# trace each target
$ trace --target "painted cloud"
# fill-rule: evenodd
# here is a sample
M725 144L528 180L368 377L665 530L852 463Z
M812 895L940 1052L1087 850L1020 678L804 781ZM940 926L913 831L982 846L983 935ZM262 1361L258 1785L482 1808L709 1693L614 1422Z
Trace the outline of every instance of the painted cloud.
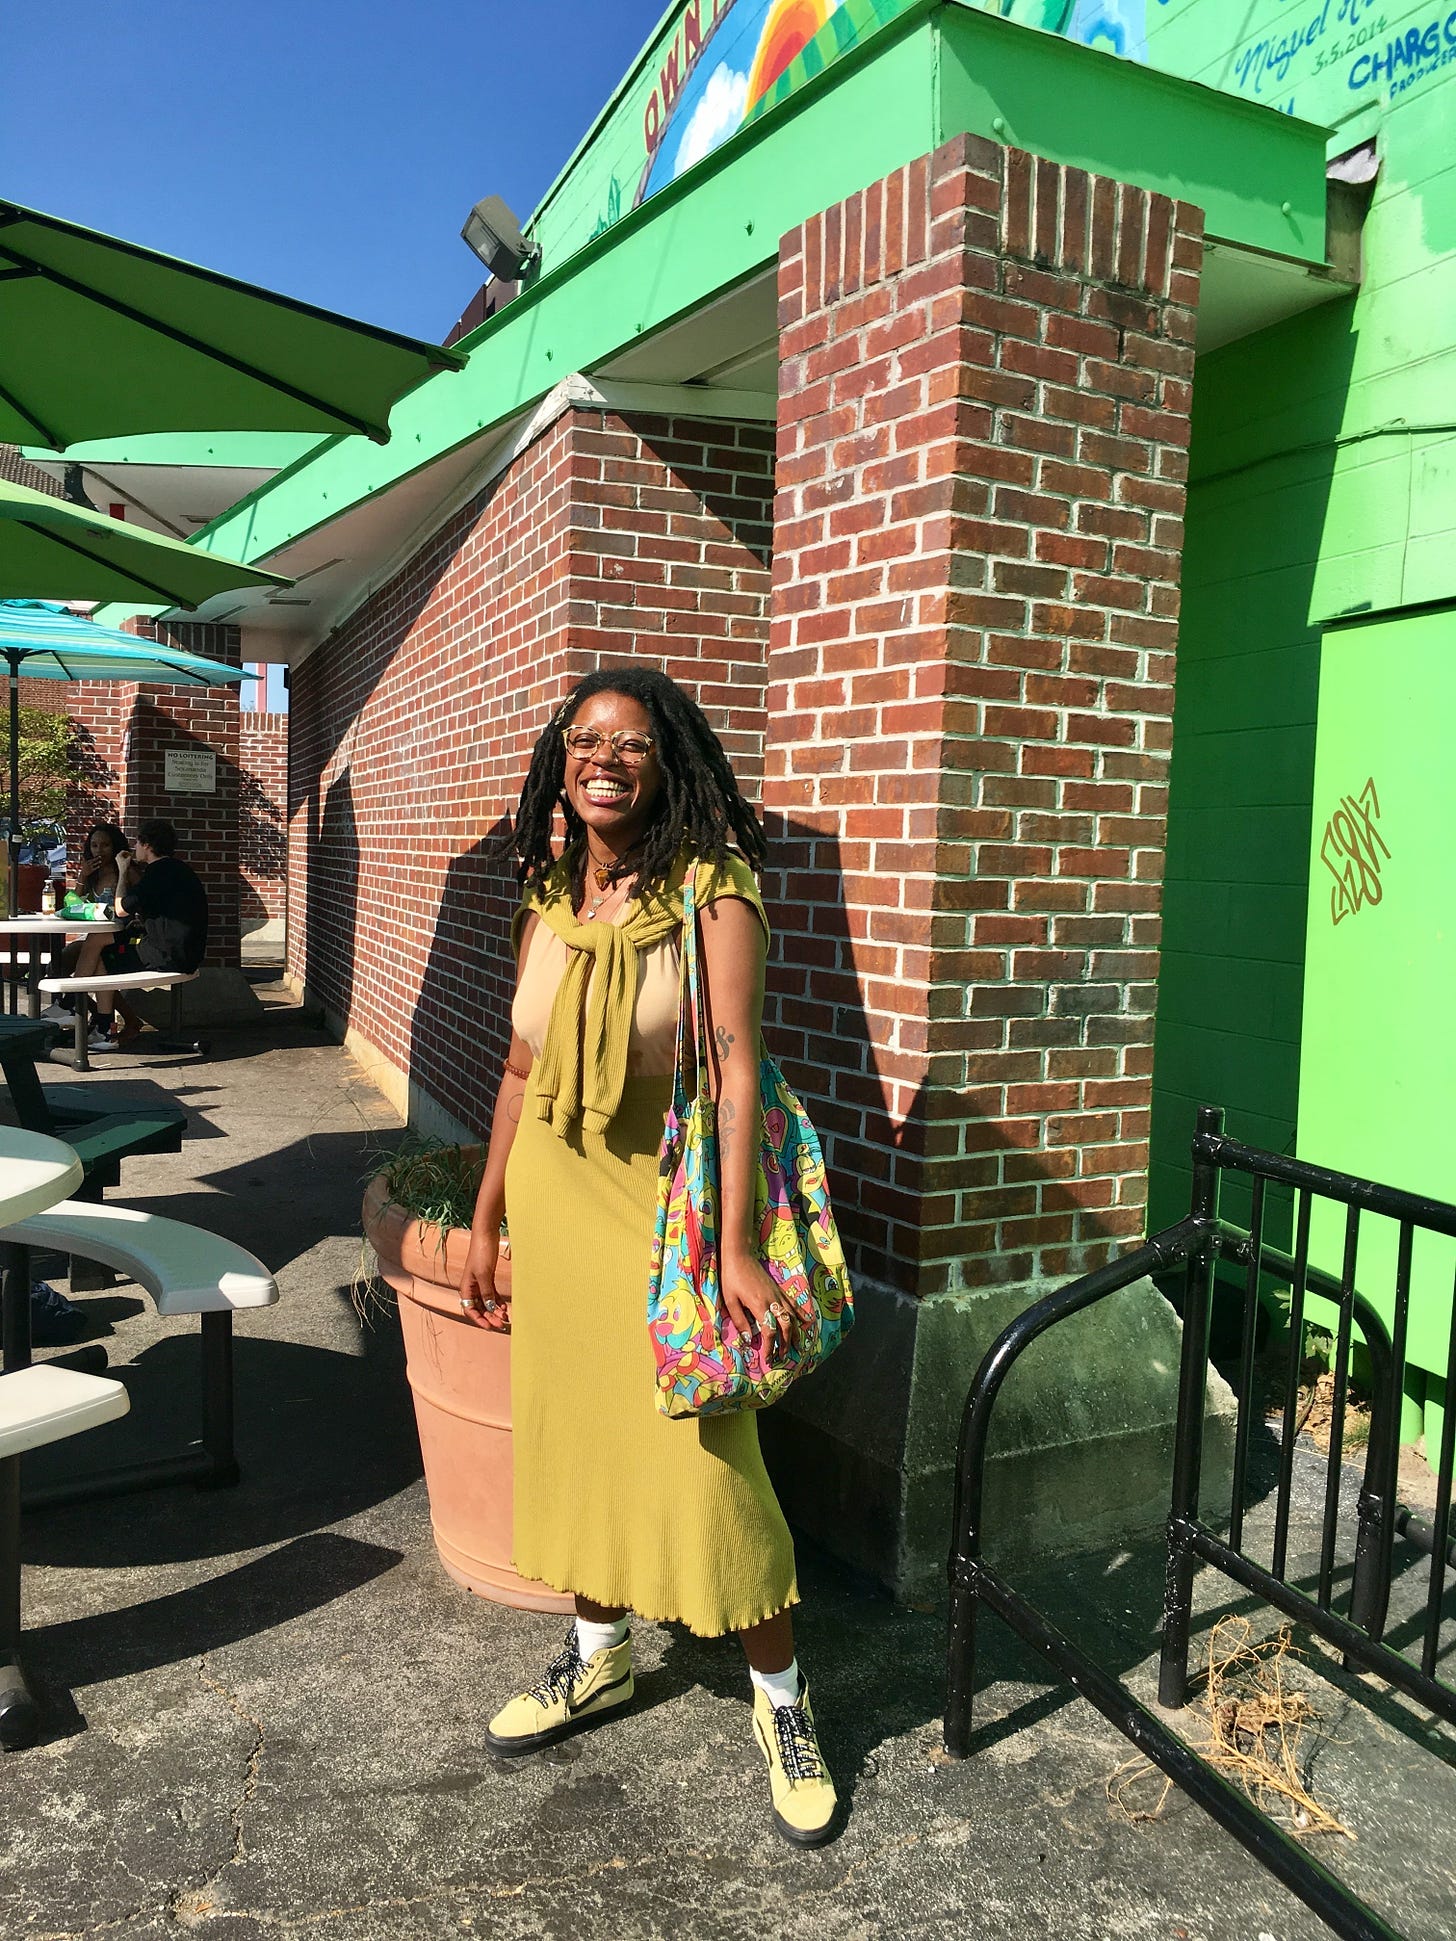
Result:
M748 75L731 69L726 63L717 68L708 79L702 96L685 127L672 171L676 177L703 158L736 131L742 122L747 102Z

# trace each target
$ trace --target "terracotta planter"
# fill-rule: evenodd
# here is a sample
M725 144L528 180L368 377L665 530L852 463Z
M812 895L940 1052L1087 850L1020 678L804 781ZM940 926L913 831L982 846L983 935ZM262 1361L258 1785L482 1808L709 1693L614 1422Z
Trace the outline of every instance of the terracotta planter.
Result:
M566 1612L574 1608L570 1597L517 1574L512 1567L512 1466L509 1333L484 1330L463 1317L458 1294L469 1238L466 1229L449 1229L440 1247L440 1229L424 1226L388 1199L382 1176L369 1183L363 1205L364 1231L378 1258L380 1274L397 1295L435 1540L445 1570L458 1584L492 1601L537 1611Z

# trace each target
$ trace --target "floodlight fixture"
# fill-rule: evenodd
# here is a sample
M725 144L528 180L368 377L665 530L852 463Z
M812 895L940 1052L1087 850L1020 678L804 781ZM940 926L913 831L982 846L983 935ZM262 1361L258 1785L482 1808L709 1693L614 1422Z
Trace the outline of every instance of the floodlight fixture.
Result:
M462 238L493 276L505 282L513 282L539 262L541 253L539 245L524 236L516 218L502 197L493 194L478 202L472 210L461 233Z

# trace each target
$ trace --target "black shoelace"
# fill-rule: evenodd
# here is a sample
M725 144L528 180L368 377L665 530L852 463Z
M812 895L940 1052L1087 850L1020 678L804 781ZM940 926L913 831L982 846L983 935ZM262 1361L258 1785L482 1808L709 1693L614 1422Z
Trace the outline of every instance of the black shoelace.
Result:
M544 1704L548 1704L555 1698L569 1700L578 1681L584 1675L585 1665L580 1653L574 1626L562 1650L548 1665L543 1678L529 1691L529 1696Z
M774 1707L774 1721L783 1769L792 1780L818 1779L824 1776L824 1767L812 1726L801 1704Z

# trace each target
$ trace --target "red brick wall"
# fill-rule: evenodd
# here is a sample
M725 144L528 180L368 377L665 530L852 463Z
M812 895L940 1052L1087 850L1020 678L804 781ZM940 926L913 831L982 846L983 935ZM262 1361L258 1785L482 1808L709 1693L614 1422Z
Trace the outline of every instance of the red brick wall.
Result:
M69 841L78 850L87 825L99 819L118 819L130 838L143 817L159 816L171 821L178 831L178 853L198 872L209 897L208 965L236 965L239 960L239 708L237 688L179 688L116 682L81 682L69 687L70 710L79 730L80 784L68 819ZM133 628L142 638L165 638L182 650L240 666L239 630L224 626L137 622ZM211 794L166 792L164 759L168 749L210 749L216 756L216 791Z
M807 223L783 242L780 273L781 399L765 805L789 833L775 888L786 933L773 995L779 1041L798 1069L819 1068L812 1090L855 1263L912 1292L1078 1270L1141 1229L1145 1194L1152 1021L1201 216L1192 207L965 137Z
M22 708L33 709L50 714L66 713L70 685L63 681L55 681L38 678L28 678L22 675L19 684L19 701ZM8 711L8 688L5 704ZM8 712L6 731L8 737Z
M286 914L286 822L289 714L243 710L239 723L239 826L240 920L245 931Z
M773 434L762 426L572 410L562 416L333 637L294 669L291 692L289 962L311 991L466 1126L483 1127L503 1052L512 973L506 940L515 884L484 852L516 798L535 737L572 682L595 667L647 659L696 691L751 787L761 771Z

